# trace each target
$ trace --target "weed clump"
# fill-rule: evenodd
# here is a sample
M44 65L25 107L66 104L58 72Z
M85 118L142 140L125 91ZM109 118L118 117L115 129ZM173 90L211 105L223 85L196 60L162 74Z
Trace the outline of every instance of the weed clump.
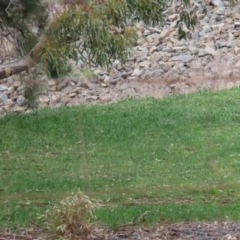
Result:
M25 104L30 108L33 109L33 108L37 108L39 104L38 100L40 95L41 95L42 87L39 83L33 82L29 82L31 83L27 83L27 84L24 91Z
M51 209L46 211L40 218L44 220L47 230L50 232L49 239L77 239L81 236L85 236L89 235L92 231L92 225L90 221L95 218L94 209L100 206L97 202L90 201L90 198L80 191L75 194L72 193L70 197L68 197L60 202L60 204L56 205Z

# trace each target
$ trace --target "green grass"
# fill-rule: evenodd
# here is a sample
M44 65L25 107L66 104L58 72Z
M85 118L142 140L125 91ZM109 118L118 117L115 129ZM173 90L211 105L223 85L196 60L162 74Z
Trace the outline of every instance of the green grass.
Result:
M240 219L239 205L240 191L240 89L231 89L217 92L213 94L205 91L187 95L175 95L162 100L150 99L135 100L131 99L105 106L66 107L55 109L44 109L28 114L10 115L0 118L0 201L1 205L0 214L0 226L28 226L32 221L41 223L36 217L69 194L80 189L91 197L99 199L106 203L106 207L96 211L99 221L113 226L137 220L144 214L147 225L159 221L209 220L218 219Z

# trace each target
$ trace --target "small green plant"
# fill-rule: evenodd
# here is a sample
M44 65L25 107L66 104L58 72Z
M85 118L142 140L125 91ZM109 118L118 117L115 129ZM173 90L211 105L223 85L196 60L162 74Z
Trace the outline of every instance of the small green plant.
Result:
M72 71L72 75L73 77L84 78L95 78L96 76L92 70L88 67L85 67L80 69L76 68Z
M24 96L26 103L26 105L30 108L34 108L38 107L38 99L42 89L41 83L40 85L38 82L32 81L33 82L28 82L25 88L24 92Z
M62 61L58 59L59 60L57 60L53 58L49 57L46 67L48 77L51 78L58 78L66 75L72 71L72 68L70 64L66 64Z
M93 213L94 209L100 205L95 202L91 201L90 198L80 191L75 194L73 194L60 202L60 204L54 206L51 210L47 210L43 216L39 217L45 220L46 228L51 232L49 239L74 239L74 237L85 236L91 233L91 225L90 221L95 217Z
M92 70L88 68L83 68L81 72L82 75L87 78L91 78L96 77L96 76Z

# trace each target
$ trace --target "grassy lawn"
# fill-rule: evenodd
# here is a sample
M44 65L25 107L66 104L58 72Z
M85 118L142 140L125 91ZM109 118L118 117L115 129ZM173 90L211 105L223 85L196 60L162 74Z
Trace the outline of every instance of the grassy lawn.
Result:
M113 226L138 220L144 213L147 225L158 221L171 221L227 219L240 219L239 203L240 191L240 89L233 89L211 93L204 91L187 95L175 95L162 100L150 99L135 100L131 99L105 106L66 107L55 109L42 109L29 114L10 115L0 118L0 226L29 226L31 221L40 223L37 216L69 194L80 189L90 197L102 200L107 206L96 211L99 222L109 224Z

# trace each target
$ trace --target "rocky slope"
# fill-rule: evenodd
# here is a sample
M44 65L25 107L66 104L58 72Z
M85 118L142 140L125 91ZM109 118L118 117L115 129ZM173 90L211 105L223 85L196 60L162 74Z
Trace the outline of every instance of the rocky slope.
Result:
M174 6L167 10L167 19L164 27L147 28L141 23L137 24L139 40L133 50L132 56L125 65L121 65L118 61L113 62L109 72L103 69L97 68L91 69L95 76L86 77L79 77L78 73L81 72L81 61L74 68L73 75L63 79L55 80L49 80L42 76L43 85L41 88L41 94L39 98L39 107L43 107L47 106L56 107L63 105L78 105L84 103L107 103L120 100L130 96L134 97L151 96L159 98L166 96L172 93L187 93L206 88L215 90L225 88L230 88L236 86L240 86L240 78L238 78L240 71L240 4L233 7L229 7L229 1L214 0L204 2L208 12L206 15L202 14L203 4L197 1L192 1L192 6L197 10L198 24L193 31L187 31L187 40L183 39L179 39L176 26L178 16L175 12ZM19 77L14 76L0 82L0 115L13 112L30 111L26 97L25 84Z

